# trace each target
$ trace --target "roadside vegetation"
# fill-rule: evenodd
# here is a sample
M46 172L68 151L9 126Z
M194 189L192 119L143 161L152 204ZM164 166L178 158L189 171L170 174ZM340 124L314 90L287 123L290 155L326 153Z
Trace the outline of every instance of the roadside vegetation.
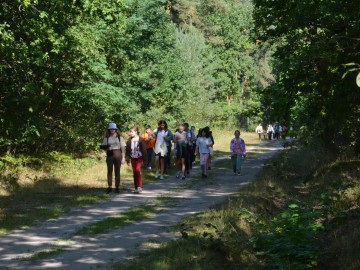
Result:
M162 245L149 244L148 252L139 255L136 260L132 259L122 264L115 264L112 269L204 269L344 269L359 269L360 263L358 256L360 249L360 185L359 181L360 169L360 160L344 157L337 157L318 143L302 147L296 147L286 150L265 164L264 168L254 181L230 198L224 204L193 216L181 222L175 229L181 233L182 238ZM215 163L214 168L230 169L230 164L227 160Z
M0 227L0 236L11 232L16 229L25 228L34 224L34 223L57 218L67 212L72 208L94 203L107 199L112 195L105 194L105 189L107 185L106 176L105 154L102 152L97 152L90 156L82 158L76 158L66 154L57 153L29 158L24 156L10 158L13 166L8 166L7 172L2 174L3 184L0 189L0 216L1 220ZM121 186L124 191L133 188L132 168L126 164L121 167ZM215 137L219 145L231 139L233 131L223 131L215 131ZM148 183L154 180L154 171L142 170L144 186ZM215 146L215 157L224 154L221 149ZM244 135L256 143L251 132ZM175 169L171 168L167 174L170 175L175 175Z

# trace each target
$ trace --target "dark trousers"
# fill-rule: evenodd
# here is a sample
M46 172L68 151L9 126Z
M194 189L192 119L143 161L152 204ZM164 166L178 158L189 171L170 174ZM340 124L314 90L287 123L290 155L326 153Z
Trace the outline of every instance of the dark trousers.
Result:
M170 145L168 145L167 148L167 154L165 158L165 168L167 169L171 167L171 150L172 146Z
M149 148L145 149L147 150L147 158L148 162L147 163L147 167L152 167L152 163L153 153L153 151L154 153L153 148Z
M196 144L193 144L191 149L190 150L190 160L191 166L192 168L192 164L195 160L195 156Z
M120 178L121 158L121 151L118 149L114 150L112 150L113 154L112 156L107 156L106 160L107 168L107 178L108 186L111 187L112 185L112 180L113 170L115 173L115 187L118 188L119 188L120 184Z
M185 168L186 172L189 172L192 167L191 157L192 147L191 148L188 144L186 147L185 165Z

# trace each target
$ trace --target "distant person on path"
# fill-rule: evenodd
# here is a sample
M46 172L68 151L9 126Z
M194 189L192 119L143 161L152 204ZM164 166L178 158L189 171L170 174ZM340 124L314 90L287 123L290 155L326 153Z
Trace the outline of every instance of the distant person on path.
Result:
M188 139L187 134L185 130L185 127L182 123L178 128L174 135L174 145L176 145L176 156L178 171L176 177L178 178L182 177L182 180L185 180L185 176L186 164L185 165L187 154L188 156L188 147L187 149Z
M267 130L268 140L272 140L272 137L274 133L274 130L272 124L269 124Z
M213 142L210 137L209 130L204 128L205 129L201 129L201 136L198 137L196 141L196 145L195 156L198 152L199 156L200 164L202 172L202 177L207 179L208 175L208 170L209 166L208 162L209 162L210 151L210 147L214 146L213 145Z
M235 137L230 142L230 149L231 157L233 165L233 169L234 175L241 175L242 158L246 155L246 150L245 141L241 138L240 137L240 132L241 131L237 130L234 133Z
M119 193L120 179L120 172L121 164L125 164L125 142L118 129L116 123L109 123L108 128L105 134L102 144L102 149L106 150L107 177L108 187L106 190L106 193L110 193L112 190L112 176L114 170L115 176L115 193Z
M126 144L126 160L129 166L130 162L132 167L134 180L135 193L141 193L143 185L142 183L141 170L142 165L147 163L147 152L144 140L139 136L139 129L136 127L132 127L129 132L130 136Z
M280 139L280 124L277 122L275 122L274 129L274 138L276 139Z
M168 133L168 129L167 124L165 120L160 120L158 123L158 128L154 130L154 134L153 135L156 139L154 150L155 156L155 166L156 170L155 177L156 179L160 178L160 180L163 180L164 178L165 163L164 161L167 154L167 146L166 142Z
M207 133L212 142L212 146L211 146L212 148L215 143L214 140L212 133L212 132L208 126L204 127L206 128L203 128L204 131L205 129L206 135ZM211 170L211 165L212 155L213 149L210 149L210 153L208 163L208 169Z
M142 136L143 140L144 140L147 152L147 164L145 164L148 170L151 170L152 168L152 161L154 148L156 139L153 137L152 136L153 132L150 125L145 125L145 131L143 135Z
M260 142L262 140L263 128L260 122L258 126L257 126L255 131L258 135Z

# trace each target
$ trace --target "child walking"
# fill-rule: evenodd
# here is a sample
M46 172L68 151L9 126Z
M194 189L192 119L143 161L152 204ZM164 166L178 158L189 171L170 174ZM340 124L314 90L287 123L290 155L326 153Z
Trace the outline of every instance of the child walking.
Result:
M154 137L152 137L153 132L150 125L146 125L145 128L145 132L142 136L143 140L144 140L147 152L147 163L146 165L148 170L150 170L152 169L152 165L153 149L155 145L155 141L156 141Z
M210 147L214 145L210 137L210 133L209 133L208 129L204 128L201 132L201 136L197 138L196 143L195 156L198 152L199 154L200 158L200 164L202 172L202 176L203 178L207 178L208 174L209 165Z
M230 146L231 157L233 164L233 169L234 175L241 175L242 157L246 155L246 150L245 141L241 138L240 137L240 132L241 131L237 130L234 132L235 138L231 139Z
M143 139L139 135L139 131L138 127L134 127L129 130L130 137L127 142L126 147L126 160L129 166L130 161L133 170L134 184L135 189L134 192L137 193L142 193L142 186L141 167L143 163L147 165L147 153L145 143Z
M183 181L184 179L185 181L185 171L186 167L185 160L187 156L187 149L188 139L187 134L185 131L185 126L183 125L179 125L178 130L176 131L173 139L176 146L176 157L178 170L179 170L176 176L178 179L181 175Z
M166 142L169 140L168 137L168 129L167 124L165 120L160 120L158 123L158 128L154 130L154 132L152 136L156 138L155 147L154 145L155 161L155 169L156 167L155 179L158 179L163 180L164 178L165 162L164 160L166 156L168 151Z

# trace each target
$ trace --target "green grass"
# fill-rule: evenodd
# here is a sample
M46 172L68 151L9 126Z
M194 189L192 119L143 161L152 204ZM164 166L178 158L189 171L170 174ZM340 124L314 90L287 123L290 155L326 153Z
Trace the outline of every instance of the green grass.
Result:
M2 165L7 164L7 170L2 172L0 183L0 236L7 234L16 229L29 227L36 222L57 218L65 213L72 208L101 201L110 197L103 192L107 185L106 174L105 154L101 152L99 155L86 157L82 159L78 158L74 158L68 155L55 152L47 154L43 157L28 157L24 156L17 158L8 156L1 159ZM225 154L229 151L222 151L218 146L224 143L228 145L233 135L233 131L218 131L214 130L214 136L216 141L215 152L215 157ZM127 188L132 187L133 181L131 166L126 165L122 165L121 172L121 184ZM156 180L154 178L154 171L149 171L144 168L142 172L144 185ZM166 175L175 175L177 169L172 166ZM248 138L256 138L251 133Z
M38 251L31 255L23 258L21 258L21 260L28 261L32 261L41 260L53 257L65 251L61 248L48 248L50 249L46 249Z
M288 149L268 162L255 180L223 204L183 220L177 227L183 238L150 248L146 253L140 254L138 258L114 265L112 269L150 269L180 269L185 267L189 269L326 269L359 269L360 237L360 160L335 157L330 151L318 146L311 146L304 148ZM230 163L226 160L215 163L217 168L230 169Z
M160 196L151 202L141 206L131 208L124 212L118 215L109 217L102 220L98 222L93 223L81 229L74 233L74 235L93 234L99 234L108 232L108 231L127 226L151 217L155 215L157 211L161 210L162 207L173 205L177 203L181 199L174 198L164 195L165 196Z
M105 233L109 231L135 223L147 218L153 216L156 209L155 205L144 205L132 208L128 210L121 214L114 216L106 218L98 222L90 224L90 225L75 232L75 235L90 234L96 234Z

